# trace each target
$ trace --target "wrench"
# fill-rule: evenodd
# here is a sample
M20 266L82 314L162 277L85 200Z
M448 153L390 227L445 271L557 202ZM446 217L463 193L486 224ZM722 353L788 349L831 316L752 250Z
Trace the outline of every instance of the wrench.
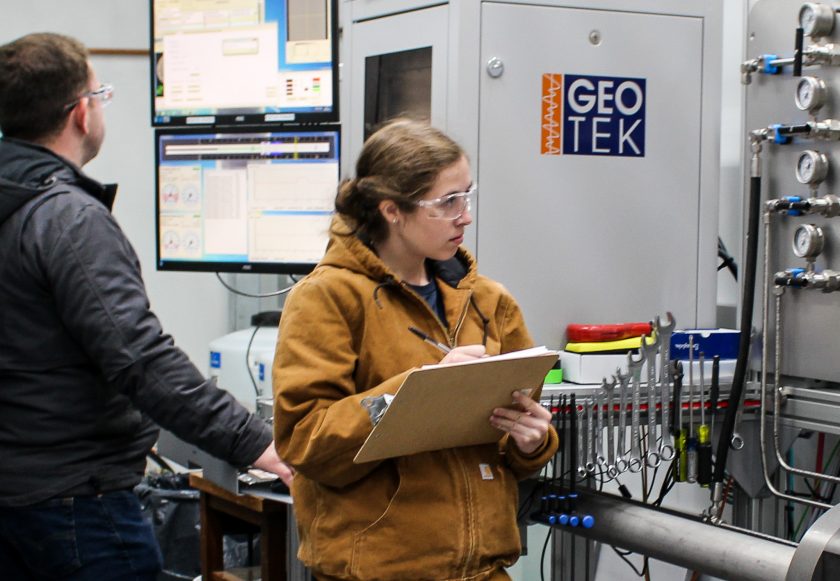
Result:
M743 413L744 404L743 404L746 394L746 390L742 390L742 395L736 415L735 419L733 432L730 441L729 445L732 450L737 451L743 449L745 442L738 430L740 425Z
M615 375L619 383L619 427L617 444L616 449L616 467L619 473L623 473L627 471L628 467L628 451L625 446L627 422L627 396L628 384L630 375L621 373L621 368L618 368Z
M659 335L651 344L643 340L640 347L640 351L641 357L645 360L647 367L647 402L648 406L647 410L648 420L648 448L646 456L646 462L649 467L657 467L662 463L658 451L656 432L656 359L660 341Z
M604 377L602 386L606 396L607 430L607 473L609 477L614 478L618 473L616 465L614 442L614 400L615 376L609 381Z
M630 458L628 463L630 472L636 473L640 471L642 467L642 463L640 445L640 411L641 389L641 368L644 362L643 356L638 360L633 359L633 355L631 351L628 355L628 368L632 378L633 388L632 395L631 438L631 445ZM646 338L643 334L642 339L643 346Z
M594 427L593 415L594 399L590 396L585 400L587 425L586 447L587 457L585 467L587 473L593 473L596 466L594 452Z
M576 468L577 472L580 477L586 476L586 469L582 463L584 463L586 456L584 453L584 433L583 429L584 407L583 405L579 406L575 405L573 412L577 414L577 425L580 429L577 434L578 458L578 465Z
M655 318L656 333L660 340L660 387L662 418L662 433L659 450L660 458L665 461L673 460L675 453L675 447L671 444L670 415L671 376L670 353L670 343L672 334L675 327L675 320L670 312L667 312L668 324L662 325L658 316Z
M606 378L603 378L602 387L596 394L597 416L595 455L595 459L598 466L603 467L606 465L603 444L604 416Z

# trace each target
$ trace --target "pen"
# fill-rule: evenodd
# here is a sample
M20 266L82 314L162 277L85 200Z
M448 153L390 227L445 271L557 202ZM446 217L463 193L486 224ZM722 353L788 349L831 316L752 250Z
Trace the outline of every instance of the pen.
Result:
M448 353L452 350L448 346L433 339L422 331L413 326L409 326L408 329L414 334L427 343L434 346L444 353Z

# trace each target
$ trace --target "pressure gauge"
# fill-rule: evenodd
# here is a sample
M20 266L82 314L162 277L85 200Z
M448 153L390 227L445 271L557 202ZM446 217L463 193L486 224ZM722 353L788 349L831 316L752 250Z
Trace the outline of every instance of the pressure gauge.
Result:
M796 87L795 99L795 103L798 109L814 114L825 104L827 95L827 90L825 82L821 79L815 77L807 76L801 78Z
M834 25L834 11L832 7L821 3L807 2L802 5L799 14L799 21L805 35L814 38L825 36L832 32Z
M792 245L793 251L796 256L801 258L812 259L821 253L824 243L824 235L821 228L812 224L805 224L799 226L795 231Z
M803 184L816 185L822 182L827 176L829 167L829 163L825 154L812 150L806 150L801 153L796 164L796 177L799 182Z

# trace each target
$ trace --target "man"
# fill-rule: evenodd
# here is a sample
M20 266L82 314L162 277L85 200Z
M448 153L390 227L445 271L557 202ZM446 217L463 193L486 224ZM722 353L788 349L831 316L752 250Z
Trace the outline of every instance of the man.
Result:
M0 47L0 267L0 576L7 579L153 579L160 567L160 555L151 529L141 518L139 503L131 492L144 472L146 455L159 435L156 423L217 456L239 465L252 465L279 474L288 484L293 473L277 457L269 428L201 374L163 331L149 306L135 252L110 213L116 187L105 186L84 175L80 168L97 155L105 134L103 111L113 91L98 81L84 46L74 39L54 34L32 34Z

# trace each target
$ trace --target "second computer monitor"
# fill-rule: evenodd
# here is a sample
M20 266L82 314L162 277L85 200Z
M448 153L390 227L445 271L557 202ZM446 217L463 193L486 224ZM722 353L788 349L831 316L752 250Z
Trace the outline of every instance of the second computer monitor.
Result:
M338 127L326 129L220 130L162 130L157 132L157 265L159 270L178 270L232 272L256 272L298 274L309 272L324 254L339 180L339 131Z

